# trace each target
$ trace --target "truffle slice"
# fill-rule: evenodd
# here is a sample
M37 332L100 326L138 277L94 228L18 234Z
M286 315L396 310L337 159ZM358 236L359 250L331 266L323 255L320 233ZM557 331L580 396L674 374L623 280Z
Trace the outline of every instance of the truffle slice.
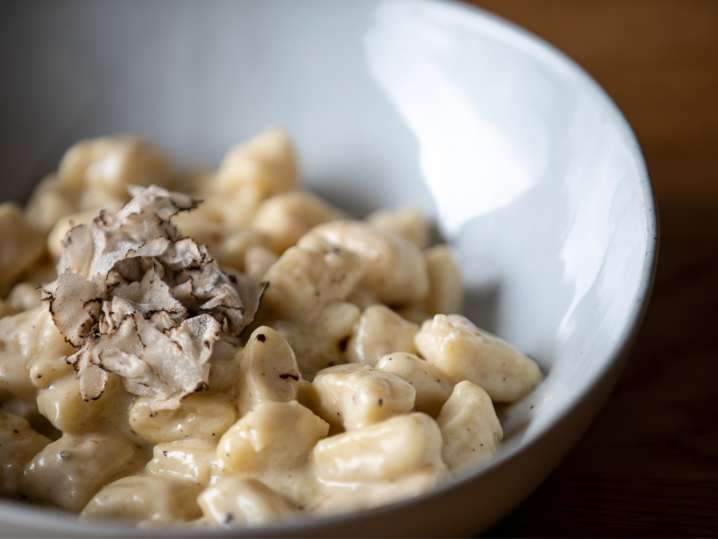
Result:
M180 212L194 209L200 201L183 194L170 192L156 186L140 187L130 187L133 198L116 213L102 211L89 225L80 225L69 230L63 241L63 250L58 265L58 278L44 288L44 299L49 302L55 325L76 351L65 359L77 369L83 398L92 399L101 396L107 382L107 372L113 372L123 378L125 388L132 394L151 398L156 408L175 408L182 397L207 385L213 346L220 339L235 341L255 316L266 285L239 274L227 275L209 254L206 247L181 234L171 219Z

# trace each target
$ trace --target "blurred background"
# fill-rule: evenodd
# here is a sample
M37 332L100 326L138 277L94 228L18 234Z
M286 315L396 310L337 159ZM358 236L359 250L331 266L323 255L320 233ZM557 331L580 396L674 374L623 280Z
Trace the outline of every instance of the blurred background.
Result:
M627 537L718 536L718 348L715 338L718 306L718 0L472 0L474 4L506 18L545 38L581 64L613 97L637 133L649 167L659 208L661 243L653 299L624 375L605 409L578 446L532 497L487 534L499 536L622 536Z

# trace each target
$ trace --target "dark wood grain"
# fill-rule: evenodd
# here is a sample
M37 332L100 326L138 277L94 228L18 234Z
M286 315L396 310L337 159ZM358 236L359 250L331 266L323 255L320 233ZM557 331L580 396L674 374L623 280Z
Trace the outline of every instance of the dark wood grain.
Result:
M571 454L538 490L488 534L502 536L623 536L627 537L718 536L718 0L477 0L473 2L513 21L549 40L583 65L612 95L635 128L647 158L660 210L661 248L653 298L644 325L620 383L596 422Z

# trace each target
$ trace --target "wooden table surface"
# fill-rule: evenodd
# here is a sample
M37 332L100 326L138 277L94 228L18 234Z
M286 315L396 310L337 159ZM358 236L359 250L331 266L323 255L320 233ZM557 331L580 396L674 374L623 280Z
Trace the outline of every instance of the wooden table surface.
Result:
M477 4L532 30L570 55L589 71L618 103L633 126L644 149L656 193L660 215L661 245L654 293L644 325L626 369L611 399L582 441L539 489L488 534L498 536L653 537L718 535L718 247L718 0L473 0Z

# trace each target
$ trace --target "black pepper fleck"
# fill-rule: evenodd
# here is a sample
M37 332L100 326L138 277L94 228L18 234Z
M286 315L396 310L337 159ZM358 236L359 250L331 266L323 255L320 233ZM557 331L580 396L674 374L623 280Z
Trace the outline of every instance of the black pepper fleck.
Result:
M263 334L261 333L257 335L257 340L260 342L265 342L266 340L266 336Z
M378 400L378 404L379 406L383 406L383 398L379 398Z

